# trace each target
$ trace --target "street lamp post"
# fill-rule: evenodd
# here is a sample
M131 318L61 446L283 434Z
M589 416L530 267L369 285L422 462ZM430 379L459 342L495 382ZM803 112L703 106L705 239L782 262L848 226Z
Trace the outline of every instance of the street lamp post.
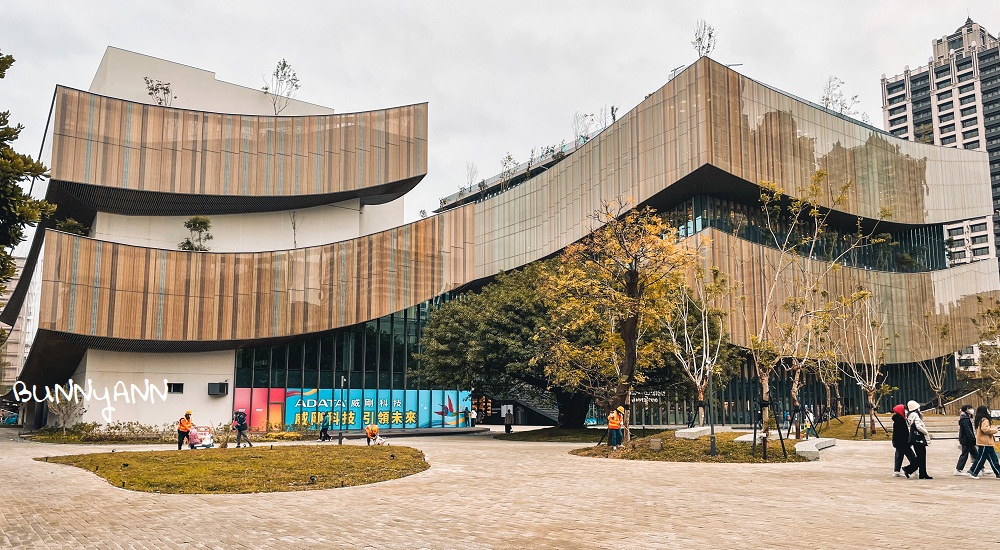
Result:
M339 430L338 441L338 445L343 445L343 435L344 409L344 403L346 403L344 396L344 384L346 379L343 375L341 378L341 383L340 387L341 391L340 398L341 398L340 417Z

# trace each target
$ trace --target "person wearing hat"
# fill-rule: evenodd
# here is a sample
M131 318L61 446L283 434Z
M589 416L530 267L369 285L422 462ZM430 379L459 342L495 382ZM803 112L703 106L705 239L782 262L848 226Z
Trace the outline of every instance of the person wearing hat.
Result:
M907 402L907 422L909 426L909 441L913 448L920 479L933 479L927 474L926 455L926 448L929 444L930 436L920 413L920 404L913 400Z
M622 437L622 426L624 419L624 412L625 410L623 406L618 406L617 408L611 411L608 415L609 445L612 446L612 450L616 450L621 443Z
M893 424L892 443L895 450L893 477L903 477L904 473L907 478L917 470L916 461L917 460L909 440L909 427L905 415L905 406L902 404L897 404L893 409L894 413L892 417ZM904 455L908 460L908 464L905 468L901 468Z
M180 418L177 428L178 436L178 450L182 450L185 439L190 441L189 436L190 432L193 427L193 424L191 420L192 412L191 410L187 410L182 418Z

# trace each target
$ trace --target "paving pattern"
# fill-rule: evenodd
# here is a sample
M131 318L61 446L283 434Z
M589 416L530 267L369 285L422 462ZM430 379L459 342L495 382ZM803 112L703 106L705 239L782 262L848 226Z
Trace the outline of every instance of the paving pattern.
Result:
M972 523L958 519L975 509L1000 505L1000 481L990 478L975 480L953 476L956 443L942 440L929 448L931 481L891 478L892 450L886 442L843 442L823 452L819 462L773 465L659 463L583 458L566 454L580 444L504 442L482 435L393 438L392 442L423 449L432 468L414 476L375 485L317 491L244 495L159 495L121 490L78 468L34 461L33 457L109 450L111 446L53 445L18 441L14 430L0 428L0 548L304 548L322 544L324 548L844 548L943 548L972 535ZM975 528L976 547L1000 547L1000 530Z

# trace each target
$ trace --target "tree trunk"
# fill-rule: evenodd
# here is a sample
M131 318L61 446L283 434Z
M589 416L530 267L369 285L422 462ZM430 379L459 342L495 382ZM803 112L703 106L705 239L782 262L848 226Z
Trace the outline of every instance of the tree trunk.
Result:
M590 396L584 393L570 392L560 388L553 388L552 392L557 401L558 409L558 428L579 429L585 427L585 421L591 400Z
M794 373L791 388L791 392L792 410L794 415L796 439L801 439L801 420L803 412L801 409L801 405L798 399L798 393L802 383L802 372L801 365L794 367Z
M825 411L827 412L826 419L827 426L832 420L833 412L831 395L832 397L832 384L824 384L826 402L825 403Z
M869 411L868 409L870 431L873 436L875 435L876 431L875 424L876 426L875 411L875 399L876 399L874 390L868 390L867 392Z
M839 386L839 382L836 382L831 385L833 389L835 398L833 404L836 409L836 414L841 417L842 411L840 405L841 401L840 398Z
M706 422L705 401L705 387L704 383L697 387L697 402L699 409L699 425L704 426Z
M763 453L766 457L767 438L769 415L770 410L768 406L763 406L761 410L762 430L764 435L763 444L764 448ZM769 402L770 398L769 379L766 372L763 376L758 370L758 377L760 381L762 401ZM752 414L756 414L755 410Z
M624 357L622 373L622 378L619 383L615 398L617 405L623 404L627 400L630 389L635 379L635 370L637 362L638 318L637 313L624 318L620 326L620 334L622 338L624 347ZM633 270L629 270L624 275L624 288L626 296L631 299L638 301L639 296L638 285L638 273ZM630 440L630 435L627 425L627 413L624 425L624 434L623 443L627 444Z

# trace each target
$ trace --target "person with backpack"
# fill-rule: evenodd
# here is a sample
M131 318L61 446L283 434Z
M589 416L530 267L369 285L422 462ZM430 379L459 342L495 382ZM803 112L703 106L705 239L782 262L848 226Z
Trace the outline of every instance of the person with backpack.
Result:
M905 406L902 404L897 404L893 409L894 413L892 417L893 424L892 443L895 450L893 477L903 477L904 473L907 478L917 470L916 459L909 440L909 427L905 415ZM904 455L908 459L908 464L905 468L901 468Z
M976 410L974 422L976 429L976 443L978 447L979 456L978 456L969 472L970 477L974 479L979 479L979 473L984 469L986 460L989 460L995 476L1000 478L1000 464L994 448L994 436L997 432L997 428L992 428L989 410L985 405L980 405Z
M930 436L922 417L920 410L920 404L913 400L909 400L907 404L908 413L907 416L907 422L909 426L909 440L916 458L916 465L919 472L919 479L934 479L927 474L926 453L926 449L930 442Z
M248 427L247 416L243 410L238 410L234 415L233 428L237 431L236 444L237 449L241 447L241 439L245 441L248 447L252 447L253 446L247 434Z
M962 405L959 420L959 444L961 449L961 453L956 466L955 475L958 476L967 474L963 470L970 455L974 464L979 454L976 442L975 430L973 426L973 409L971 405Z

